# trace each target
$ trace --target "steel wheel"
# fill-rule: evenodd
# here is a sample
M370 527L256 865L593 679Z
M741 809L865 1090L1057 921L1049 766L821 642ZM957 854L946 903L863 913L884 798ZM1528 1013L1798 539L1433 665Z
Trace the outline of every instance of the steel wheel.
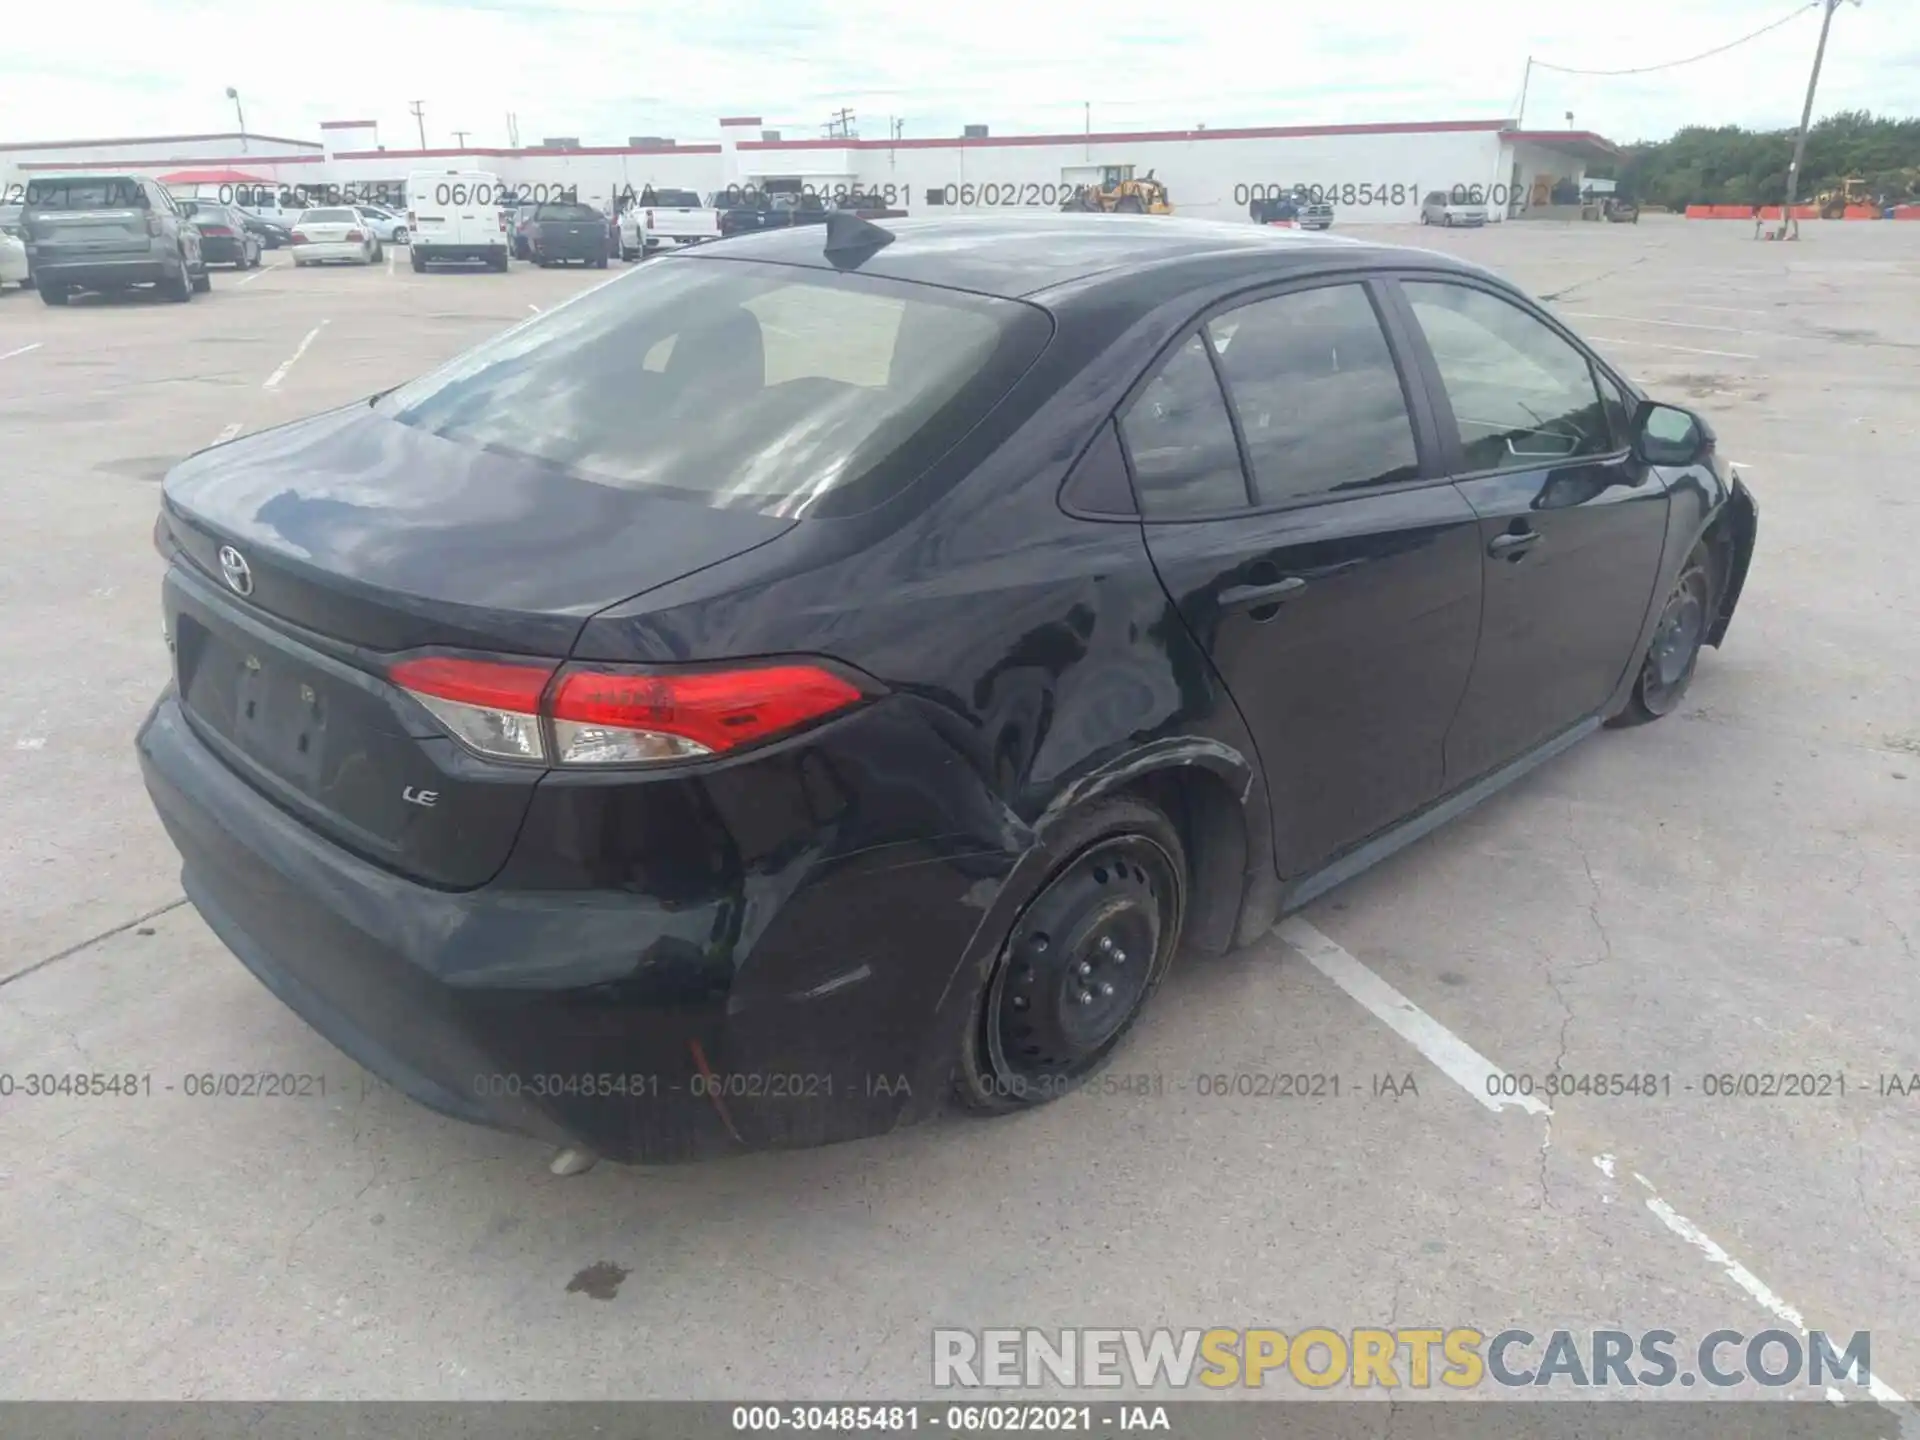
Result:
M1706 552L1697 546L1684 566L1662 608L1627 707L1614 722L1617 726L1645 723L1673 712L1689 687L1714 613L1712 573Z
M1074 829L1090 840L1061 865L1015 921L984 986L962 1067L960 1099L972 1108L991 1111L1020 1109L1058 1098L1098 1068L1116 1048L1163 977L1177 948L1184 912L1185 863L1177 833L1160 811L1130 798L1095 806Z

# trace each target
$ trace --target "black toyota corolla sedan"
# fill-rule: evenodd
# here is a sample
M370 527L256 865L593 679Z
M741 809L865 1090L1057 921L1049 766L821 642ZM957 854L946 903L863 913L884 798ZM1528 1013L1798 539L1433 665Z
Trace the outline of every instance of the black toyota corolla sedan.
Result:
M1667 714L1728 628L1754 546L1757 510L1699 415L1651 400L1546 311L1487 270L1415 249L1157 217L1044 215L870 224L854 217L692 249L595 288L398 389L195 455L167 476L157 532L174 677L137 739L146 780L205 921L266 986L359 1063L433 1108L630 1162L826 1142L887 1130L948 1101L996 1112L1039 1104L1080 1084L1118 1045L1175 959L1225 951L1599 728Z

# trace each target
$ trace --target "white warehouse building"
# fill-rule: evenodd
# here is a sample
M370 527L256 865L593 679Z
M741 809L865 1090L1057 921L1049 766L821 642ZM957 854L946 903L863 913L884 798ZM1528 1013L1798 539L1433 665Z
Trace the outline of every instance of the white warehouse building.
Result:
M321 200L332 187L397 198L410 173L422 170L481 170L542 198L557 191L598 206L650 186L713 193L737 187L807 188L827 196L857 191L914 214L1001 209L1056 209L1074 186L1151 174L1166 185L1176 214L1215 219L1248 218L1251 201L1299 185L1323 187L1335 208L1337 226L1416 221L1424 194L1478 187L1495 221L1545 212L1556 183L1583 181L1587 165L1613 159L1616 147L1589 131L1525 131L1503 119L1108 133L992 136L974 131L962 137L897 139L785 139L751 115L720 119L717 139L695 142L648 139L622 146L432 149L382 147L373 121L324 121L319 142L233 133L0 145L0 201L16 201L36 174L134 172L201 193L225 192L223 187L266 186Z

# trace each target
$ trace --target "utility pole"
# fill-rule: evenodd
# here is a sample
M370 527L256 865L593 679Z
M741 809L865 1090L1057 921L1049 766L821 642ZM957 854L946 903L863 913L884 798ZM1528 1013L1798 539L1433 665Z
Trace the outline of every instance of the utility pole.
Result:
M1083 158L1090 159L1091 111L1090 101L1083 101L1083 121L1084 127Z
M1518 114L1515 118L1515 129L1524 128L1524 114L1533 61L1530 54L1526 60L1526 65L1523 75L1523 83L1520 94Z
M456 143L459 149L466 149L466 138L469 132L462 130L455 130L453 133L456 139Z
M418 130L420 149L425 150L427 146L424 130L424 105L422 100L415 100L410 103L410 110L416 119Z
M1782 212L1782 231L1791 221L1817 84L1833 14L1841 0L1825 0L1822 25L1804 102L1802 115L1787 179L1786 194ZM1857 8L1862 0L1850 0Z
M520 145L517 123L517 116L509 111L506 118L509 149L518 149Z

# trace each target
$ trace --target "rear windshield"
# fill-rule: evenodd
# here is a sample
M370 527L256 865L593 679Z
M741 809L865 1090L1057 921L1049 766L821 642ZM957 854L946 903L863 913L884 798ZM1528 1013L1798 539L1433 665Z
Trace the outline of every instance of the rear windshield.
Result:
M31 181L26 189L25 204L28 208L55 210L90 210L146 208L147 201L137 182L131 179L102 177Z
M588 205L580 203L564 202L543 204L537 207L534 218L538 220L564 221L595 220L603 218L600 213Z
M649 204L663 208L701 208L702 203L699 196L693 192L685 190L662 190L654 192Z
M350 223L359 218L353 211L345 209L321 209L305 211L299 218L300 224L337 223Z
M531 459L622 490L653 490L719 507L798 516L832 493L834 511L865 507L915 477L985 415L1044 346L1052 328L1043 311L1015 302L861 276L735 261L679 258L654 262L557 307L390 394L378 406L394 419L464 445Z

